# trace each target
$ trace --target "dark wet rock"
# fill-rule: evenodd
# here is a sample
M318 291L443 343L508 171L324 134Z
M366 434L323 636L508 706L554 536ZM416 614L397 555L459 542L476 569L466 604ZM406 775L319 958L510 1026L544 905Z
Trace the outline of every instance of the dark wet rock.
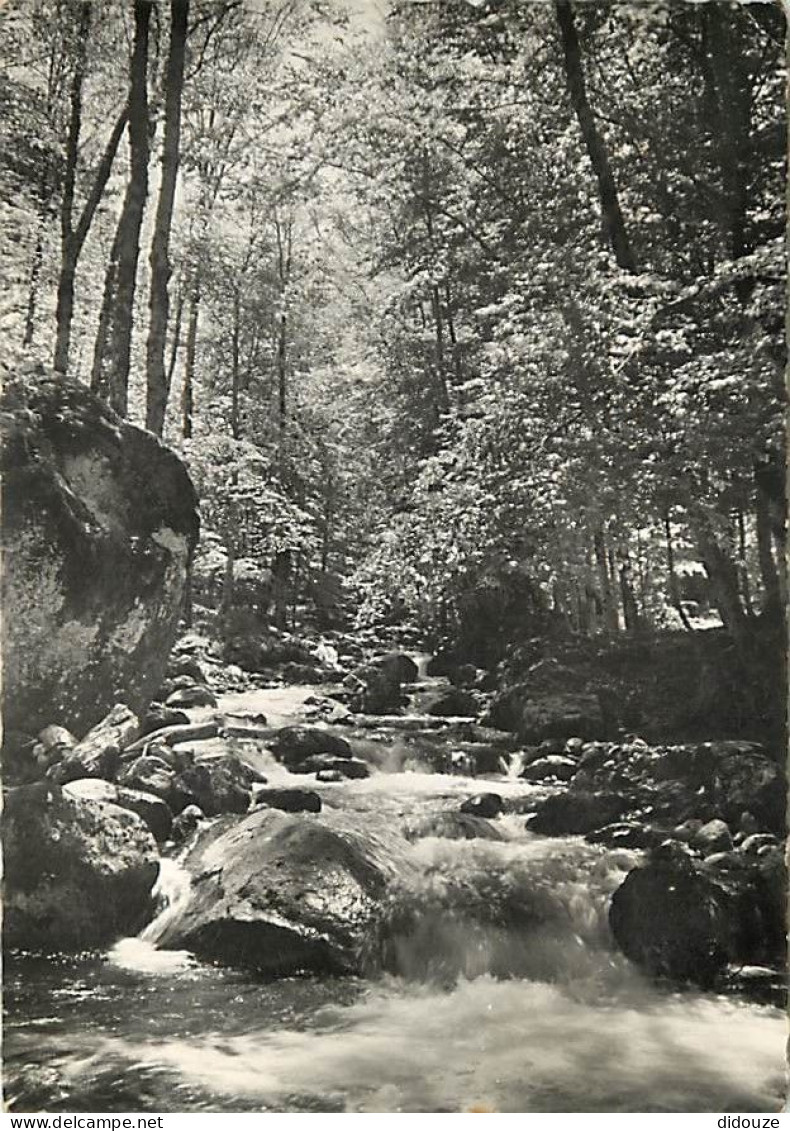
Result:
M448 677L453 685L460 688L471 688L477 686L478 676L478 669L472 664L460 664L448 673Z
M784 829L786 805L786 780L781 768L759 749L752 748L746 749L740 748L732 752L726 751L718 757L713 775L712 802L714 810L726 821L736 824L745 810L752 814L764 830L782 834Z
M195 831L201 820L205 820L205 815L202 809L196 804L189 804L173 819L172 832L172 839L177 843L184 841Z
M270 672L284 664L290 663L313 664L314 658L307 644L294 637L241 632L229 636L224 645L224 658L228 663L235 664L246 671L261 673ZM245 619L249 621L249 614L242 610Z
M370 768L366 762L357 758L342 758L331 755L315 755L291 767L291 772L297 774L317 774L323 771L338 773L348 779L363 779L370 776Z
M267 976L288 976L305 970L319 974L363 972L378 932L381 902L389 876L387 863L365 833L331 825L324 816L293 815L261 807L239 821L226 818L200 834L184 863L193 877L190 901L162 939L159 945L188 949L203 959L254 970Z
M120 764L122 750L139 736L140 724L138 717L125 705L116 704L104 719L87 733L83 739L71 749L66 751L61 761L51 766L47 776L61 784L80 779L93 777L109 780L114 778Z
M621 816L625 808L625 802L618 794L604 792L588 793L567 791L547 798L540 803L534 815L528 820L527 827L530 832L546 835L585 835L612 823Z
M404 702L398 671L400 666L396 663L381 663L371 662L356 669L344 680L344 684L351 693L350 706L353 711L375 715L388 714L398 710Z
M460 688L451 688L429 697L425 705L425 709L428 715L436 717L475 717L479 711L477 700L473 694Z
M703 820L691 818L674 827L672 831L672 836L677 840L686 843L690 843L704 825Z
M455 840L464 840L479 839L501 841L505 840L504 835L484 817L464 812L456 812L436 813L408 822L405 831L406 839L413 840L432 837Z
M321 813L322 804L319 794L312 790L296 788L280 787L270 787L253 790L253 805L262 805L292 813L304 812L315 813Z
M67 797L57 785L44 782L10 791L5 797L2 827L5 878L4 887L4 945L9 948L56 950L79 950L101 945L141 929L150 908L150 893L158 873L158 858L154 838L139 816L116 805Z
M208 818L227 813L244 814L249 807L254 784L266 784L266 778L236 755L228 752L203 758L179 773L174 784L182 799L198 805Z
M583 739L576 737L572 737L565 742L564 749L560 752L577 760L581 759L584 749L586 745Z
M101 720L120 698L137 714L144 709L161 681L178 625L188 560L199 534L195 493L182 462L150 433L124 422L81 382L60 376L42 374L5 380L2 399L4 509L2 529L3 576L3 715L6 728L36 731L55 720L80 736Z
M281 670L281 677L286 684L293 685L311 685L323 683L326 678L326 672L317 665L291 662L284 665Z
M329 754L341 758L351 758L352 752L349 742L330 730L313 726L291 726L277 730L269 742L269 748L277 759L290 769L315 755Z
M426 671L429 677L449 677L458 665L458 657L454 652L446 650L440 650L433 655L429 660L426 666Z
M626 821L609 824L586 835L586 839L591 843L598 843L614 848L624 848L642 850L655 848L667 838L667 833L666 829L656 828L639 821Z
M503 798L497 793L481 793L465 800L460 807L460 813L486 818L495 818L503 812Z
M168 803L174 812L178 812L187 802L177 804L175 784L177 773L164 759L154 754L145 754L135 759L120 770L117 780L120 786L154 795Z
M418 667L414 660L409 656L403 653L393 652L372 661L371 665L391 675L400 683L414 683L418 678Z
M689 841L691 847L705 855L709 855L713 853L727 852L732 849L733 845L732 835L726 823L716 818L702 825L694 834Z
M577 763L574 759L559 755L551 755L535 760L523 768L520 775L522 779L531 782L539 782L551 779L567 782L574 776L578 768Z
M206 674L203 667L193 655L176 655L168 662L167 673L168 678L174 680L180 677L187 677L191 683L206 684Z
M498 775L507 772L507 756L503 754L500 748L492 747L482 744L466 744L462 751L468 762L470 770L472 776Z
M93 778L73 781L64 786L64 795L78 800L110 803L135 813L142 818L158 843L168 840L171 834L173 819L171 810L165 801L156 796L98 779Z
M654 976L664 976L674 980L691 981L704 986L711 985L727 964L729 928L724 896L720 888L695 870L693 863L680 854L673 860L653 859L646 866L632 870L612 897L609 920L613 935L622 952L638 966Z
M191 708L207 706L212 707L217 707L217 698L211 689L204 685L194 684L174 691L166 698L165 705L172 708Z
M317 781L324 783L338 783L346 780L344 776L339 770L327 768L317 770L315 776Z
M167 707L162 704L155 704L144 717L141 729L141 738L165 727L180 725L188 725L190 720L184 711L174 708Z
M786 944L785 937L787 875L780 848L774 849L771 858L754 858L739 852L718 852L697 863L681 845L666 843L653 853L646 867L632 871L612 898L610 921L615 938L625 954L649 972L709 986L728 963L767 963L775 966L785 961Z

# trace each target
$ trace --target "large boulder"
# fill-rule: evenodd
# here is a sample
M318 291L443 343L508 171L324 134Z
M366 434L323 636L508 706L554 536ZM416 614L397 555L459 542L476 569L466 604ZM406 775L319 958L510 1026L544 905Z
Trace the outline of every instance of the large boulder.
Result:
M353 753L348 742L340 736L327 729L310 726L290 726L279 729L270 740L268 745L275 757L290 769L296 766L315 755L327 754L342 758L350 758Z
M201 835L184 861L193 878L190 901L159 942L165 947L186 948L205 959L251 969L268 976L286 976L303 971L319 973L361 972L377 933L381 899L388 880L387 865L375 850L369 851L363 835L329 826L325 817L289 814L261 807L239 822L225 817Z
M4 889L4 945L9 948L69 951L99 946L140 929L150 911L150 894L158 874L158 859L153 836L139 815L112 804L69 797L56 785L44 782L10 791L5 798L2 835L5 874Z
M3 711L5 727L35 732L55 719L81 737L120 699L139 715L162 680L176 633L188 565L199 530L194 488L181 461L151 434L126 423L78 381L42 374L7 380L2 395L3 555Z
M655 849L646 866L632 870L611 898L610 923L616 941L625 955L649 973L709 986L729 963L741 965L758 964L784 969L786 958L787 873L780 848L769 849L764 858L729 852L714 853L702 863L696 861L680 846L669 841Z
M437 717L467 717L475 718L479 710L477 700L472 692L454 687L441 691L430 697L425 705L426 714Z
M320 813L322 808L321 796L312 790L295 787L279 787L265 788L253 790L253 805L263 805L286 812L294 813L303 812Z
M613 935L623 953L635 963L652 975L710 985L727 964L729 931L725 898L722 890L694 868L693 862L679 850L664 857L657 854L645 867L633 869L612 896L609 919Z
M753 814L762 828L781 835L785 833L787 785L785 775L780 767L764 753L758 749L741 749L732 750L724 749L716 760L713 776L712 799L713 807L726 821L735 825L744 811Z
M405 827L405 834L408 840L416 840L428 837L435 837L453 840L472 840L476 839L502 841L506 839L503 833L492 824L488 818L460 810L430 814L408 822Z
M622 815L627 805L619 795L609 792L588 793L567 791L548 797L540 803L535 814L529 819L527 826L530 832L551 836L572 835L585 835L612 823Z
M135 813L142 818L158 843L166 841L171 835L173 818L171 810L164 800L151 794L117 785L97 778L87 778L73 781L64 786L64 796L78 800L109 803Z

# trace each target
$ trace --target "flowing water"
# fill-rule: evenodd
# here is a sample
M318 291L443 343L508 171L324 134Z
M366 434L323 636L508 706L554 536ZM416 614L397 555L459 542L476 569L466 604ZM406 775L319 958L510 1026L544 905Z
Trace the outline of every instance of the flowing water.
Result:
M301 977L265 982L240 972L198 962L186 952L158 950L156 943L188 897L188 877L176 860L164 861L158 886L159 914L137 939L123 940L105 954L63 957L10 956L5 965L5 1103L13 1111L154 1111L451 1112L472 1109L511 1112L612 1111L778 1111L783 1104L786 1018L775 1008L697 992L671 993L647 984L611 947L606 924L607 899L635 860L634 854L591 846L574 838L546 840L526 833L523 814L540 792L505 773L490 782L512 811L492 822L500 840L453 840L424 835L408 848L393 889L404 923L393 931L391 974L366 979ZM365 736L365 754L379 769L367 780L321 786L326 820L401 830L417 826L488 786L484 781L419 770L419 741L437 742L436 735L398 735L385 729ZM229 699L225 708L259 710L285 722L310 689L288 689ZM293 777L263 754L262 763L272 782L295 782Z

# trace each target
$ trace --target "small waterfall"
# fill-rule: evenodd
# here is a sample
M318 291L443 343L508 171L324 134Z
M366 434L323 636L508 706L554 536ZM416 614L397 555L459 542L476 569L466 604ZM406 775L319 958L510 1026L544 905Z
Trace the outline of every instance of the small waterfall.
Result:
M154 919L136 936L120 940L110 951L108 957L113 964L135 972L152 974L172 972L193 964L194 960L188 952L160 950L156 946L184 909L189 899L191 887L191 876L177 860L162 858L158 877L151 895L159 909Z
M160 941L170 926L176 921L188 902L191 888L191 878L189 874L177 860L163 858L160 862L160 871L152 895L155 902L161 905L159 912L140 934L140 939L153 943Z
M433 657L431 653L415 652L406 654L412 659L417 666L418 671L417 682L422 682L426 681L430 678L427 671L427 668Z

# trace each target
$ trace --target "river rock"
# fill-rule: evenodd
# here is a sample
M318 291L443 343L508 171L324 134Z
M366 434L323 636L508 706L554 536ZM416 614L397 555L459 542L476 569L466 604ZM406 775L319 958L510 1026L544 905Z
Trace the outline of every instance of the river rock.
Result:
M729 828L726 823L718 819L713 819L700 827L692 836L689 842L691 847L705 855L730 851L733 846L732 836Z
M733 752L727 750L717 758L713 777L712 802L714 809L727 821L736 826L744 810L753 814L763 829L783 836L786 813L786 780L782 769L758 748L739 748Z
M495 818L503 812L503 800L501 796L495 793L482 793L467 799L460 805L460 813L486 818Z
M251 767L235 754L224 753L203 758L177 775L174 786L184 799L199 806L208 818L227 813L243 814L248 811L254 784L266 784L266 777Z
M183 711L175 708L167 707L162 704L152 705L144 717L141 728L141 738L156 731L170 726L189 725L190 720L187 714Z
M316 780L323 783L338 783L345 780L344 776L340 771L333 769L320 769L315 773Z
M315 726L291 726L279 729L269 741L269 748L277 759L290 769L315 755L327 754L342 758L350 758L352 754L351 747L345 739L329 730Z
M391 674L400 683L414 683L418 678L418 666L411 657L403 653L394 652L387 654L372 661L372 666L376 667L383 671Z
M446 691L439 692L428 700L425 707L427 714L436 717L476 717L479 712L478 703L473 693L457 688L452 688Z
M173 819L172 832L172 839L177 843L184 841L195 831L201 820L205 819L205 815L202 809L196 804L189 804Z
M208 706L217 707L217 700L215 695L208 686L195 684L174 691L165 699L165 706L172 708L192 708Z
M254 970L265 976L286 976L309 971L317 974L358 973L365 968L368 951L377 932L381 900L388 882L384 864L366 848L363 836L329 827L323 817L289 814L261 807L240 821L225 818L201 834L184 862L193 878L190 900L159 943L166 947L185 948L204 959Z
M124 422L78 380L42 373L5 380L2 399L3 553L3 715L6 728L37 731L55 719L79 736L101 720L119 699L138 714L146 707L163 676L178 625L188 562L199 534L195 491L181 461L151 434Z
M150 894L158 873L158 860L154 838L139 816L115 805L66 796L56 784L44 782L10 791L5 798L2 828L5 878L4 891L4 945L8 948L58 950L79 950L102 945L142 928L150 908Z
M192 683L201 684L206 684L206 675L201 665L194 656L186 654L180 654L172 657L167 666L167 677L174 680L180 677L188 677Z
M623 953L637 965L652 975L693 982L703 986L711 985L727 964L729 927L724 896L720 888L695 870L693 863L679 852L673 859L653 859L646 866L631 870L612 897L609 920L613 935Z
M123 767L118 774L118 784L126 788L155 796L166 802L174 812L179 812L188 801L184 800L179 804L175 786L177 773L163 758L152 753L142 755Z
M612 823L624 812L625 802L618 794L604 792L592 793L566 791L549 797L540 803L535 813L527 822L528 831L544 835L585 835Z
M575 759L559 755L552 755L537 759L524 767L521 772L520 777L528 782L539 782L550 779L567 782L577 773L578 765Z
M665 829L657 828L640 821L626 821L611 824L586 835L586 839L591 843L600 843L612 848L621 848L645 850L654 848L667 839L667 833Z
M171 835L173 819L171 810L165 801L154 795L131 789L98 779L93 778L73 781L64 786L64 795L79 800L110 803L135 813L142 818L158 842L165 842Z
M343 778L354 779L363 779L370 776L370 768L366 762L357 758L341 758L330 755L320 754L306 759L295 766L291 767L291 772L297 774L310 774L322 772L328 772L339 773Z
M253 805L263 805L286 812L295 813L302 812L321 813L322 803L319 794L312 790L296 788L279 787L277 788L253 789Z

